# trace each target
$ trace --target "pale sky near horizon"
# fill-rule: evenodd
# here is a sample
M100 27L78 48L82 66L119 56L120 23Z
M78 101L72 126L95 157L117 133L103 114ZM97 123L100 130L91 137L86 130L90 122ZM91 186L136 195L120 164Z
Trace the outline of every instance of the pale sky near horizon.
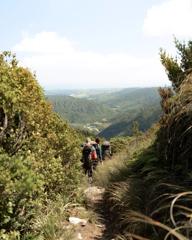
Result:
M16 53L21 65L28 67L31 71L35 71L40 85L45 89L90 88L137 87L164 86L169 84L167 77L159 59L159 48L162 47L174 55L175 51L173 41L173 36L175 36L180 40L191 40L192 36L192 0L147 0L143 1L135 0L64 0L7 0L0 2L1 13L0 18L1 35L0 42L0 50L10 50Z

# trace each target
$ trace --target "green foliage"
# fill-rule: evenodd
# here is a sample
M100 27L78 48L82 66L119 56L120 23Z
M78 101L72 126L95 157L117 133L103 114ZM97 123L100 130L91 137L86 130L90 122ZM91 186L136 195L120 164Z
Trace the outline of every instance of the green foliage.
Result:
M164 113L160 121L161 127L158 134L157 143L158 155L161 162L167 166L173 171L178 171L180 175L184 175L187 169L191 168L191 161L190 152L192 151L190 146L191 126L191 110L190 105L192 101L191 94L192 78L192 74L190 73L192 69L192 43L190 40L187 44L185 43L181 43L177 40L175 40L175 44L179 55L180 61L178 65L180 70L183 74L175 75L170 78L169 74L173 74L177 73L172 69L167 67L166 64L170 59L169 57L162 57L165 61L164 65L168 72L168 77L169 77L176 92L175 94L170 88L160 89L161 101L161 105ZM179 76L180 80L178 81ZM176 59L172 62L176 61Z
M155 146L152 144L155 137L155 132L153 131L145 136L139 138L137 143L134 139L130 139L127 148L127 154L122 157L117 155L113 160L107 163L98 170L97 183L106 188L104 199L105 207L107 210L107 215L110 220L111 225L110 238L125 239L140 239L138 235L143 236L149 239L164 239L168 227L165 230L160 228L162 225L171 226L171 222L169 214L169 208L175 196L181 191L187 188L175 187L172 185L181 182L181 179L174 175L174 172L170 172L168 168L162 166L157 157ZM180 209L174 209L175 214L174 217L180 223L182 212L176 211ZM151 226L152 221L157 225ZM149 219L153 219L150 222Z
M5 232L5 230L0 230L0 239L3 240L20 240L20 233L17 231L12 231L8 233Z
M177 90L185 78L187 74L191 72L192 70L192 41L188 41L188 43L183 42L182 44L179 40L175 39L175 46L178 52L178 54L179 56L174 58L174 57L169 56L165 51L161 49L160 51L160 55L161 61L163 65L164 66L169 79L172 83L174 90Z
M131 137L113 137L115 138L111 138L110 140L112 152L114 154L119 153L125 150L127 147L131 139Z
M10 157L6 154L0 154L0 170L2 174L0 176L0 189L1 187L0 196L0 218L1 220L0 225L0 229L6 229L6 231L16 231L14 230L24 231L28 230L30 221L33 216L34 212L31 210L38 206L37 199L41 199L43 192L43 179L41 175L36 175L35 171L32 170L32 159L14 156L15 157Z
M26 139L33 131L37 131L39 126L42 122L43 115L45 111L42 111L45 104L44 102L41 88L38 85L34 77L28 70L18 66L16 61L15 56L11 57L10 53L4 53L6 54L1 54L0 59L0 119L1 127L0 140L2 145L5 150L11 154L15 154L24 144Z
M33 235L34 239L49 240L61 239L70 240L75 239L74 232L72 227L67 228L67 222L70 215L70 212L73 207L73 206L72 202L71 204L68 199L63 199L63 197L58 195L56 199L53 200L55 201L49 201L45 204L47 204L46 210L45 208L40 209L35 217L32 224L33 224Z
M192 132L191 131L191 103L192 99L191 96L192 76L190 73L180 86L180 89L176 95L168 99L164 98L162 101L165 109L165 112L161 119L161 127L158 136L157 143L158 155L162 163L169 167L170 169L175 171L179 171L179 175L184 175L192 168L191 161L191 156L190 152L192 151L190 142Z
M139 155L147 148L152 144L154 143L156 135L154 134L157 132L158 126L155 126L145 133L142 134L137 137L120 137L112 138L111 141L112 149L115 153L111 161L106 161L104 165L99 168L96 174L96 182L106 188L112 184L117 182L121 182L126 180L129 177L130 173L130 165L137 160ZM102 179L104 179L104 182L102 182Z
M30 224L39 208L49 199L55 199L58 193L65 198L67 196L68 201L74 202L78 201L79 197L76 190L79 186L81 177L80 164L80 151L79 147L80 143L79 135L75 131L71 129L67 123L59 118L52 110L51 106L46 101L42 91L37 82L34 75L30 73L28 69L18 66L16 58L8 52L0 54L0 145L1 149L0 154L0 168L4 175L0 176L0 185L1 191L0 196L0 229L2 238L8 239L17 234L22 240L28 232L33 232Z

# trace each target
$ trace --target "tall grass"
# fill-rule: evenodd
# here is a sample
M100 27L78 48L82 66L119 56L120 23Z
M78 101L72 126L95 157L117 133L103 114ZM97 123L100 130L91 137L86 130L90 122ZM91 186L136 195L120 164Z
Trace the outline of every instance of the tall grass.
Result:
M119 145L120 139L118 136L117 141L118 147L116 147L116 152L110 160L105 160L103 165L99 165L96 172L94 176L95 184L106 188L113 182L126 180L130 173L129 169L129 165L133 163L137 158L140 153L154 142L155 138L155 134L159 126L155 125L149 131L144 134L142 134L139 136L127 137L127 141L125 137L123 137L120 148ZM115 146L116 142L115 137L113 140L112 148Z
M106 188L104 196L104 201L113 231L111 235L114 239L152 239L156 240L165 239L190 239L191 233L191 221L192 211L189 205L192 195L188 192L189 186L189 181L181 181L175 174L175 172L170 172L168 167L163 167L156 155L156 147L153 142L155 138L155 130L149 135L143 136L137 139L137 146L134 139L129 145L129 152L127 149L119 155L114 156L113 160L109 160L98 168L95 178L97 184Z
M70 215L71 210L78 205L68 202L68 200L64 202L63 196L57 196L57 199L53 201L47 201L46 207L42 207L38 214L36 216L33 222L33 232L32 234L35 239L42 240L55 240L60 239L71 240L75 239L74 229L71 227L69 227L68 220L68 218Z

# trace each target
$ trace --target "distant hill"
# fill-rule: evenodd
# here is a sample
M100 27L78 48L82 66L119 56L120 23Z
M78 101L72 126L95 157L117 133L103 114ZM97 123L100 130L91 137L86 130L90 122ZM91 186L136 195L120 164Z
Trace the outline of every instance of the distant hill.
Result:
M55 95L51 95L47 96L47 98L52 104L55 112L57 112L61 117L66 118L69 122L74 123L91 123L96 121L100 121L104 118L108 118L114 115L114 110L100 103L98 103L94 101L83 98L77 98L69 96Z
M59 95L59 96L63 95L68 96L72 96L78 98L87 98L92 99L92 96L103 94L109 94L118 91L122 90L121 89L111 88L113 89L107 88L105 89L61 89L45 90L45 93L47 96L52 95Z
M141 131L147 130L152 124L158 120L161 113L159 92L157 88L128 88L126 89L108 89L94 90L96 89L88 90L75 90L72 92L68 92L72 96L58 95L48 95L47 97L51 102L56 112L62 117L67 119L74 126L90 130L91 129L97 128L97 131L100 131L100 136L108 138L118 135L130 135L133 121L138 121ZM82 98L82 96L86 96L86 98Z
M45 95L49 96L50 95L54 95L52 96L57 95L62 95L69 96L78 90L66 89L54 89L52 90L45 90Z
M133 109L142 108L144 104L145 105L151 105L155 104L160 101L160 97L158 92L158 88L152 87L150 88L129 88L118 91L112 93L108 93L104 95L102 94L94 96L93 99L110 107L119 109L120 113L122 111L127 111L127 109Z
M125 89L109 94L104 95L106 96L95 96L95 100L100 102L113 109L116 110L116 116L111 118L111 125L101 131L99 135L103 137L108 138L116 136L123 136L132 134L131 130L133 121L137 121L139 124L140 131L144 131L151 127L152 124L158 121L161 113L161 108L159 103L160 101L160 97L157 88L131 88L129 89Z
M138 112L134 111L134 110L124 114L125 115L118 116L120 117L116 119L116 121L106 128L99 133L99 136L104 137L108 139L112 137L119 136L123 136L132 135L132 130L133 122L136 121L138 122L140 131L144 131L148 129L152 126L152 124L158 121L160 117L161 113L161 109L159 104L156 104L156 105L149 107L146 106Z

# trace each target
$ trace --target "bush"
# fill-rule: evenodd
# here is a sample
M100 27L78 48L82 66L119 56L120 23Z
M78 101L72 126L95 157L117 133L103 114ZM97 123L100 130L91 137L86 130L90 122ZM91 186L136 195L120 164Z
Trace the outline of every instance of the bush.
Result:
M35 208L37 208L43 193L43 183L41 175L37 175L31 168L32 164L30 157L25 159L23 157L19 156L10 157L6 154L0 154L0 172L4 174L0 174L0 220L0 229L4 229L7 232L15 231L26 232L30 227L30 221L35 213Z
M30 228L30 224L38 207L49 199L55 200L57 193L72 202L79 201L79 196L76 191L80 183L81 175L80 166L80 143L79 136L66 122L62 120L52 111L52 107L46 102L43 92L32 73L28 69L18 66L15 56L8 52L0 53L0 152L0 170L4 173L0 178L0 229L2 237L11 239L15 234L24 239L26 232L34 231Z

